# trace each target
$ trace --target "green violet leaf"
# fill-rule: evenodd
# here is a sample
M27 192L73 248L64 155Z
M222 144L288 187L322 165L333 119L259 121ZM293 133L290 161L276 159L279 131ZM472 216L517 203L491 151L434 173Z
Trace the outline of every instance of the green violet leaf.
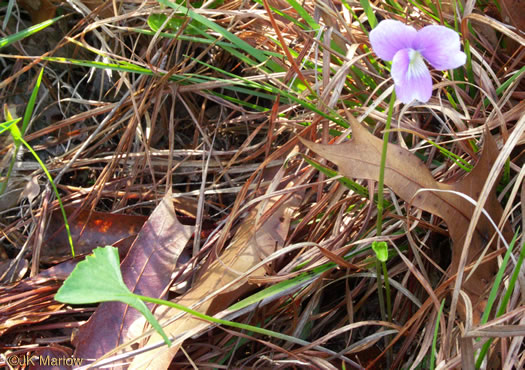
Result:
M103 248L99 247L94 250L92 255L88 255L85 260L79 262L55 295L55 300L63 303L76 304L87 304L111 301L120 301L136 309L142 313L155 330L162 336L167 345L171 345L170 341L160 325L143 301L128 289L123 280L120 268L120 262L117 248L107 246Z

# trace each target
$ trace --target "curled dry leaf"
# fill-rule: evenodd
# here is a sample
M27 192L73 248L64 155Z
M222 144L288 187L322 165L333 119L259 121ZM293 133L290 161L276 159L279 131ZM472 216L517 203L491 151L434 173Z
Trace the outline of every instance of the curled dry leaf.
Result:
M451 193L427 191L416 193L422 189L435 189L462 192L477 201L493 162L499 152L493 136L486 134L482 156L473 170L458 182L451 184L437 182L422 162L414 155L398 145L389 144L384 177L384 183L403 199L412 205L442 218L447 225L450 236L453 242L452 253L452 260L449 272L453 276L457 271L464 239L475 207L465 199ZM351 119L353 140L339 145L323 145L301 140L308 148L337 165L341 173L347 177L354 178L378 180L383 141L373 135L355 119ZM475 322L483 310L484 304L482 298L497 271L496 260L482 263L463 285L463 289L467 291L475 307ZM495 232L488 219L482 215L475 232L468 255L468 263L473 262L478 258ZM490 193L484 208L497 223L502 215L502 208L497 200L495 192ZM508 242L512 238L512 232L509 225L505 225L503 232ZM464 316L464 307L460 307L460 314Z
M195 284L187 293L176 300L177 303L209 315L214 315L229 306L242 295L254 289L256 285L248 283L249 278L264 276L266 272L263 266L248 274L244 274L259 263L261 259L271 254L278 248L282 247L288 233L292 213L299 205L301 197L297 192L274 211L262 225L256 225L257 213L261 207L255 208L241 224L232 241L219 258L212 262L208 268L202 271ZM163 347L137 356L133 362L131 368L138 369L167 369L184 340L210 327L210 323L185 315L164 328L168 335L178 337L170 349ZM163 307L156 311L161 320L178 315L181 311ZM207 298L239 277L243 277L234 284L211 299ZM265 211L270 210L280 197L274 197L266 204ZM148 343L153 344L163 340L155 332L150 338Z

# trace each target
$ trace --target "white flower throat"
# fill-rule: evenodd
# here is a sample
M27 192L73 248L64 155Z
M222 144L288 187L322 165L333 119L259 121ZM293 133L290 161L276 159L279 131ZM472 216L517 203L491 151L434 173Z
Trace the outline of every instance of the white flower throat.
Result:
M418 50L411 49L409 52L409 64L407 72L407 77L413 77L420 76L426 72L427 70L422 54Z

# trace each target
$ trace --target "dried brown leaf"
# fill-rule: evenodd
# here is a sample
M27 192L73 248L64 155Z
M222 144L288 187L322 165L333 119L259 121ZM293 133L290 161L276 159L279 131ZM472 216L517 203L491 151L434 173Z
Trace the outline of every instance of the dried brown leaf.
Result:
M83 210L79 212L73 217L74 211L73 207L66 210L73 240L76 254L87 254L91 253L93 249L99 246L109 245L113 245L120 240L137 235L147 218L147 217L135 215L111 214L109 213ZM54 211L51 217L50 223L45 234L41 257L42 261L51 261L65 257L70 257L71 252L66 233L62 216L60 211Z

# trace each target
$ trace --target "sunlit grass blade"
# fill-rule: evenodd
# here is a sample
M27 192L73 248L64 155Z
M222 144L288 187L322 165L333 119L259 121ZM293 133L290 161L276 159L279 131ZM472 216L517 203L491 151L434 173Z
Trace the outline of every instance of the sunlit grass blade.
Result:
M26 108L25 113L23 118L22 129L21 131L22 135L25 135L27 127L33 114L35 104L38 94L43 76L44 68L42 68L38 76L34 87Z
M525 74L525 66L523 66L517 71L513 73L511 77L510 77L499 86L496 90L496 93L499 97L515 80L521 77ZM484 101L484 105L485 107L489 105L490 103L489 99L485 98Z
M11 119L5 122L1 123L0 124L0 134L1 134L7 131L11 130L11 126L16 124L21 121L21 118L17 118L15 119Z
M367 17L370 25L372 29L375 28L378 23L377 19L371 5L369 0L362 0L358 1L360 2Z
M15 42L19 41L39 32L43 29L55 23L59 20L65 16L60 16L40 23L26 29L17 33L0 39L0 49L9 45Z

